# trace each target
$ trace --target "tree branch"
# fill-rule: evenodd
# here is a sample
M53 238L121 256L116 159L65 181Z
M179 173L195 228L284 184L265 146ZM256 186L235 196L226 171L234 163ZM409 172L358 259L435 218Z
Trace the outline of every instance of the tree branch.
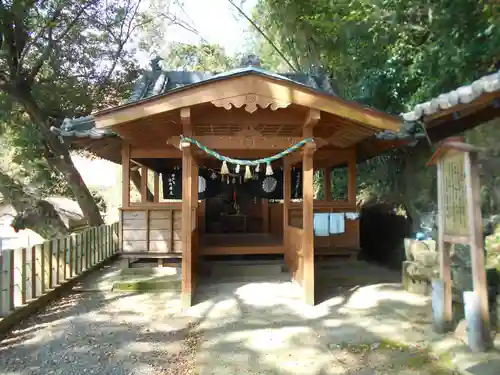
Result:
M47 46L44 52L40 56L38 60L34 65L26 79L29 85L31 85L41 69L45 63L49 58L56 43L64 39L66 36L80 19L86 10L97 2L96 0L89 2L81 7L79 11L73 19L67 26L62 33L58 36L57 40L52 39L53 35L54 26L50 26L48 29L48 42ZM62 12L63 7L62 6L54 12L54 14L48 24L51 25L58 19Z
M133 6L131 12L131 17L128 17L128 14L125 14L123 21L120 27L120 33L118 39L118 45L117 50L113 57L113 61L111 67L101 81L98 89L96 92L98 97L105 87L112 75L115 70L126 43L130 38L137 25L132 26L135 19L138 13L139 7L141 3L141 0L138 0L134 8ZM128 18L128 23L126 28L126 32L124 34L124 26Z
M281 51L274 43L264 32L249 16L247 16L245 12L231 0L228 0L230 4L232 4L245 19L249 22L250 22L253 27L260 33L279 55L295 73L297 70L284 55Z

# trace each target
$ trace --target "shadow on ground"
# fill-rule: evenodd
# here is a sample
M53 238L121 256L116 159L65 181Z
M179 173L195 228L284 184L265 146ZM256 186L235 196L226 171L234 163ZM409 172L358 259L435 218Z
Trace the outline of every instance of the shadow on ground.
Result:
M155 293L72 292L20 325L0 343L1 374L108 374L112 375L127 374L215 374L219 375L272 374L333 374L344 375L401 374L452 374L441 367L442 361L449 362L449 357L438 358L426 351L428 343L438 337L429 332L429 301L424 297L413 296L401 290L399 284L388 282L398 280L399 276L382 268L361 263L354 265L337 265L318 269L318 295L323 296L322 302L313 308L302 303L300 289L283 274L268 277L266 281L249 278L238 282L203 279L199 282L196 305L184 312L180 308L178 291Z

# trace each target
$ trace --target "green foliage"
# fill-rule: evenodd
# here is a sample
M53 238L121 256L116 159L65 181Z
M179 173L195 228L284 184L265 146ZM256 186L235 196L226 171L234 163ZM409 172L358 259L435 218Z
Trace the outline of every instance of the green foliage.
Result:
M110 105L117 105L138 73L131 51L124 47L138 26L140 0L85 1L75 0L64 1L51 0L47 1L0 2L0 133L2 146L0 172L20 185L31 202L53 194L71 196L77 200L90 223L98 224L102 222L98 208L70 158L67 144L60 141L50 130L51 126L59 126L64 118L81 116ZM12 199L24 199L20 191L17 195L6 195ZM12 201L16 207L30 209Z
M307 71L315 65L325 69L333 81L340 95L393 114L398 114L414 105L466 84L495 69L499 62L500 50L500 19L487 3L475 0L444 1L440 0L314 0L260 0L254 12L254 17L265 32L299 70ZM399 204L418 223L420 215L433 209L435 205L435 170L424 166L432 152L426 147L417 150L409 148L386 153L360 165L358 175L359 202L384 201ZM486 146L487 151L482 154L483 209L487 213L499 212L500 208L500 192L498 188L498 146L498 126L485 125L468 133L467 137L476 145ZM269 51L268 62L279 57L267 45L260 49Z
M308 69L312 63L323 66L337 82L343 96L360 100L370 105L389 112L398 113L408 107L461 85L492 69L497 61L500 50L500 20L494 17L490 8L475 0L439 1L415 0L346 0L332 1L260 0L255 13L260 16L260 23L268 34L275 37L276 42L301 70Z
M236 64L234 59L228 56L222 46L211 44L203 44L197 45L181 43L172 43L167 50L161 57L163 58L162 67L166 70L210 71L215 72L224 72L234 68Z

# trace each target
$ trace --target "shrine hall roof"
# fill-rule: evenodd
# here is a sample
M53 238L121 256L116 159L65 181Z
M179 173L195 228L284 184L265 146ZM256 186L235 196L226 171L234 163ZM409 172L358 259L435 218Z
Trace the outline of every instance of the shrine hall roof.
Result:
M333 86L326 75L321 73L316 74L300 73L275 73L267 71L257 66L245 66L221 73L215 72L180 71L169 71L161 69L158 58L151 62L151 69L144 72L133 87L131 95L121 105L126 105L147 100L154 97L182 90L205 83L251 74L291 83L302 86L321 94L334 97L338 97L334 90ZM85 117L73 118L66 118L58 128L54 127L51 130L60 136L66 138L78 148L87 148L95 152L100 156L113 161L119 162L119 144L121 140L117 134L108 128L96 128L93 114ZM377 133L375 139L391 141L406 140L415 142L417 140L415 127L411 125L409 129L403 129L398 132L385 131ZM99 149L106 148L105 152ZM118 152L118 156L113 155Z
M291 82L304 86L327 95L336 96L332 86L326 76L321 74L315 75L303 73L273 73L254 66L248 66L234 69L223 73L211 72L183 71L165 71L161 69L157 61L153 61L151 70L145 72L136 83L129 98L122 104L130 104L199 84L214 81L245 75L251 73L279 80ZM85 117L73 118L66 118L63 122L60 128L51 128L54 132L63 137L86 137L94 139L98 139L107 136L113 136L117 134L107 129L97 129L95 126L94 117L90 115Z

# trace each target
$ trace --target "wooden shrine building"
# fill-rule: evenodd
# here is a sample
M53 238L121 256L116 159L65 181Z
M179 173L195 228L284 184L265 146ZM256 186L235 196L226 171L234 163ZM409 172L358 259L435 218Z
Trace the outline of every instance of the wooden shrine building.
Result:
M60 129L53 129L83 147L89 147L98 155L123 164L123 191L121 213L122 255L139 258L180 258L182 263L182 296L184 305L189 306L196 286L198 261L203 257L242 254L279 254L283 256L294 280L302 286L305 301L314 305L315 255L324 254L355 256L359 248L359 217L356 202L356 171L358 162L398 145L394 137L386 142L376 134L397 134L402 121L398 118L337 97L324 79L303 74L278 75L253 66L246 66L221 74L190 72L166 72L153 64L153 69L140 80L128 102L83 118L66 120ZM347 196L337 200L332 199L331 168L344 167L348 170ZM315 170L323 170L325 199L316 201L313 182ZM222 163L222 158L233 158L242 161ZM134 194L133 185L141 194ZM260 159L259 168L254 162Z

